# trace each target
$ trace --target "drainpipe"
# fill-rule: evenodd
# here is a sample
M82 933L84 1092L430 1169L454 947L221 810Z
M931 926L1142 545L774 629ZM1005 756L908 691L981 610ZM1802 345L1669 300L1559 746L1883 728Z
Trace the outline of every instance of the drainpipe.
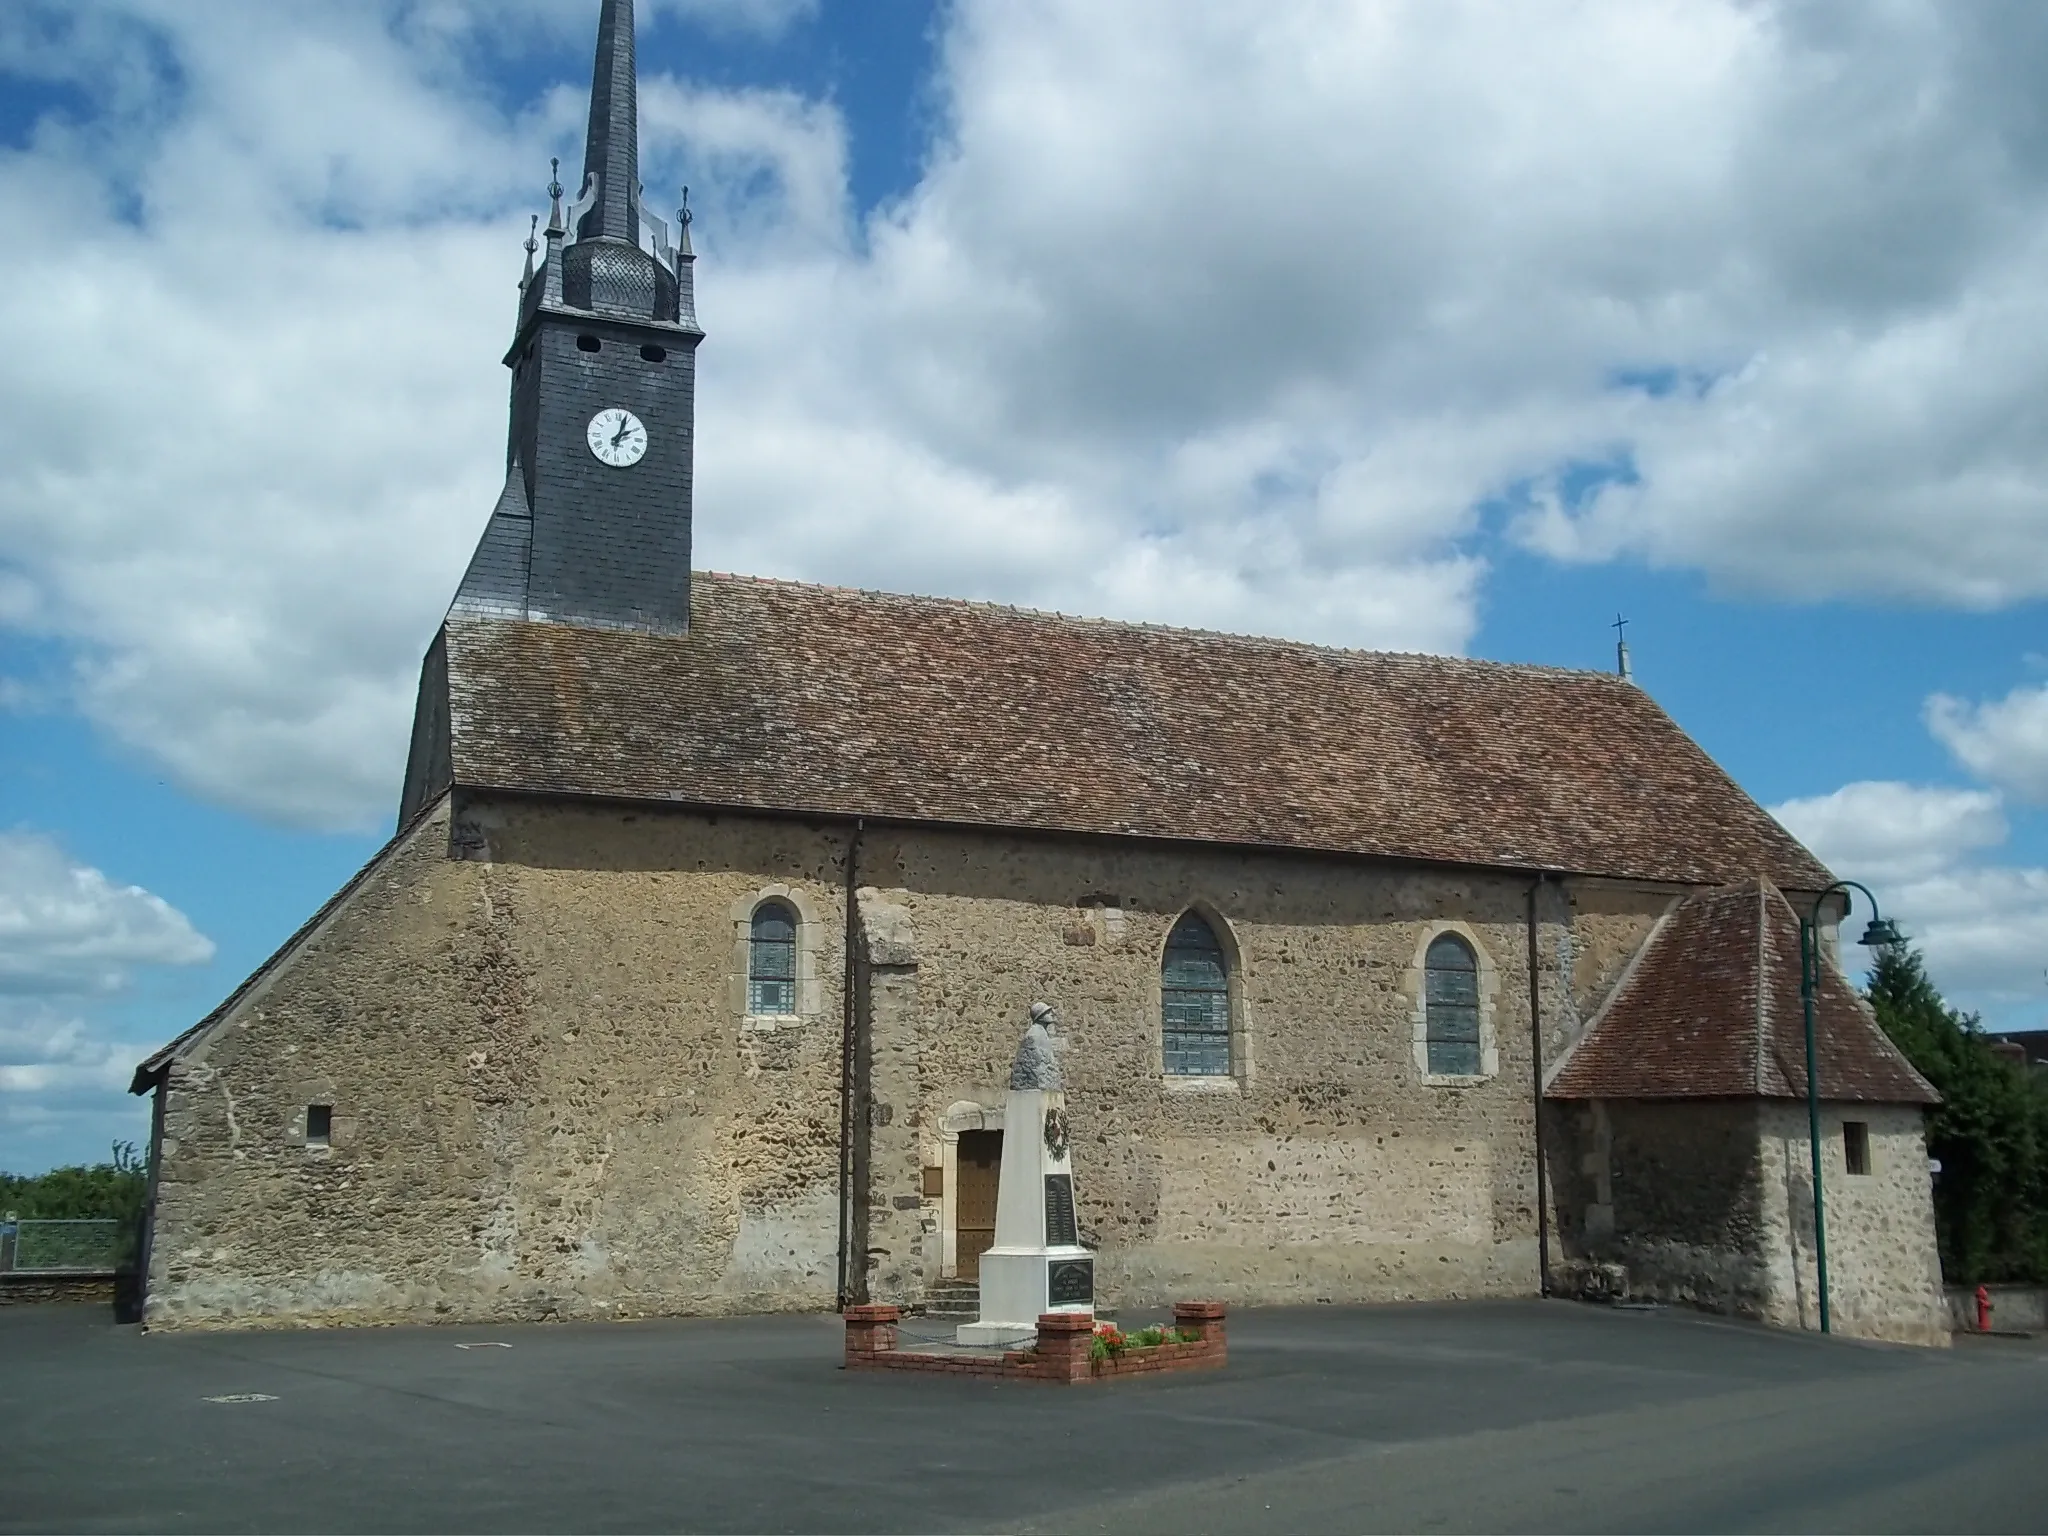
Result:
M838 1182L837 1309L843 1313L848 1303L848 1279L852 1178L854 1067L856 1015L855 980L857 929L857 860L865 821L856 818L847 843L844 883L843 1019L842 1024Z
M1537 894L1546 877L1540 876L1530 883L1527 893L1528 988L1531 1038L1532 1108L1535 1142L1536 1206L1539 1246L1539 1294L1545 1298L1551 1294L1546 1153L1544 1143L1543 1045L1540 1010L1540 986Z

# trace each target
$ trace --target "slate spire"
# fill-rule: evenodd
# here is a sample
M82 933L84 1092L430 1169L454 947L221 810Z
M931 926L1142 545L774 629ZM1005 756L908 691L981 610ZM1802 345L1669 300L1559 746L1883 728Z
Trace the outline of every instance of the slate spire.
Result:
M637 244L640 188L638 173L634 0L602 0L588 121L584 170L586 192L592 192L591 178L595 176L594 200L577 224L577 239L602 236Z
M447 617L423 664L402 814L407 819L452 781L451 723L463 652L454 637L506 623L541 623L621 630L680 639L690 635L695 352L704 335L695 317L687 192L674 248L665 222L641 208L638 174L633 0L601 0L583 185L572 211L565 209L559 162L550 161L548 218L529 232L515 333L503 360L512 374L505 484ZM617 453L630 423L638 428L636 448Z

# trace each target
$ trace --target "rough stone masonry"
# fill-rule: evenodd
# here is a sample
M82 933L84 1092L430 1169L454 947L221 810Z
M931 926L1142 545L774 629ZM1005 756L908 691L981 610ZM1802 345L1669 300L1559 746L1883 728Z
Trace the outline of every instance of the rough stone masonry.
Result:
M411 827L298 945L167 1066L149 1307L153 1325L592 1316L826 1308L835 1303L840 1239L839 1128L847 828L788 819L506 802L468 806L467 857L453 858L445 809ZM1104 1302L1157 1305L1196 1289L1239 1303L1524 1294L1538 1289L1534 1134L1526 1021L1526 881L1368 868L1287 855L1108 847L1030 837L871 827L861 841L855 909L856 1163L846 1238L859 1297L913 1305L948 1271L948 1162L961 1126L998 1129L1017 1015L1037 995L1059 996L1076 1049L1069 1092L1083 1235L1098 1249ZM1562 1053L1674 897L1667 890L1568 882L1546 890L1536 929L1550 1051ZM1232 946L1234 1073L1173 1080L1161 1072L1158 959L1168 928L1193 901ZM1448 1085L1415 1068L1427 942L1449 928L1479 949L1490 1074ZM1858 1230L1923 1247L1929 1230L1904 1143L1837 1221L1837 1284L1911 1312L1920 1268L1878 1246L1860 1261ZM760 1020L746 1014L747 917L761 899L790 900L802 914L797 1015ZM1751 1256L1752 1280L1721 1288L1700 1260L1691 1298L1772 1317L1784 1312L1760 1185L1716 1239ZM1674 1161L1658 1173L1667 1206L1707 1200L1715 1164L1681 1105L1634 1110ZM328 1144L306 1144L306 1110L331 1109ZM1752 1132L1731 1157L1761 1167L1765 1144ZM1668 1218L1622 1208L1651 1231ZM1911 1111L1887 1135L1917 1135Z

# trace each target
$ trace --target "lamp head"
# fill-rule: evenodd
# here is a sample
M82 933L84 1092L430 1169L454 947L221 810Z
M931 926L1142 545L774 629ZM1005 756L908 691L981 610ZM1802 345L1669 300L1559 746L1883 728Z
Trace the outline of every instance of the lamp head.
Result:
M1903 944L1905 939L1894 923L1881 917L1874 917L1867 926L1859 942L1863 947L1886 948Z

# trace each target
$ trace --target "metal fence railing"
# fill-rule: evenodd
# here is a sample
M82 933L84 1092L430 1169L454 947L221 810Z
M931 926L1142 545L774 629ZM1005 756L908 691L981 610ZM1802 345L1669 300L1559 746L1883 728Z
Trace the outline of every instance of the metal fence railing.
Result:
M22 1274L51 1274L108 1272L116 1269L120 1258L124 1223L113 1219L21 1219L12 1224L13 1233L0 1235L0 1269Z

